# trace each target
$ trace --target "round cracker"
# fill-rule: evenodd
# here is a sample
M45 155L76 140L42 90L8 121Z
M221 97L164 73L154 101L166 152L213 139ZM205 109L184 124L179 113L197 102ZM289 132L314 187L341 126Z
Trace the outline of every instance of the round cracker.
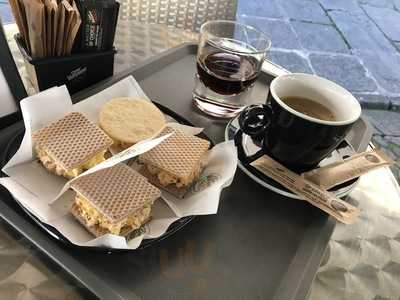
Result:
M113 139L120 142L130 144L134 144L140 141L148 138L159 132L165 126L165 118L162 112L152 103L146 99L135 97L128 97L124 98L116 98L109 101L105 104L102 107L99 114L99 126Z

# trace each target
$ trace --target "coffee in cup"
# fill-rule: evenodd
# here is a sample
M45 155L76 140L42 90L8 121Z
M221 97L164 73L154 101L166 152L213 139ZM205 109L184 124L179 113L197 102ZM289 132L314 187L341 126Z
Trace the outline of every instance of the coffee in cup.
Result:
M282 99L284 103L292 108L297 111L314 118L327 121L335 121L335 117L334 112L330 110L327 106L324 105L307 98L303 98L294 96L292 97L286 97Z
M342 87L326 79L314 75L298 73L293 73L279 76L271 82L269 94L266 104L252 105L245 108L239 116L240 129L236 135L235 140L241 160L245 163L249 163L262 155L267 154L293 171L300 172L307 171L317 166L319 162L331 153L344 139L348 132L361 115L361 108L359 103L352 94ZM261 146L261 150L254 155L250 156L245 155L242 145L242 136L243 132L248 135Z

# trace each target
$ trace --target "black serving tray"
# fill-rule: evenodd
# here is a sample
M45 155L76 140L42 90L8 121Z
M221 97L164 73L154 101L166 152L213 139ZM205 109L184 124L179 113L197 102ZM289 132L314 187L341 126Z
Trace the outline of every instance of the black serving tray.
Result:
M138 251L108 254L69 247L50 237L22 211L4 188L0 187L0 216L101 299L280 299L305 299L334 228L336 221L304 201L295 201L270 191L259 185L238 169L231 186L223 191L217 215L199 217L170 237ZM215 143L223 141L227 121L208 117L195 109L191 101L195 70L195 56L198 47L194 44L187 44L166 52L74 96L73 100L78 101L92 95L129 75L133 75L150 98L178 114L196 126L205 128L204 133ZM263 72L255 86L254 103L266 101L269 83L275 77ZM4 151L5 144L18 133L22 125L17 124L0 132L0 151ZM354 148L359 149L356 133L351 139Z

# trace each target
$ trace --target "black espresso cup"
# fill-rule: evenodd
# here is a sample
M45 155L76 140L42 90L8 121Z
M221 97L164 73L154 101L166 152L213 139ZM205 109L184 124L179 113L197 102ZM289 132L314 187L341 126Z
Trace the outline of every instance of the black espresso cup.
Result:
M297 73L293 73L276 77L271 83L267 104L251 105L245 108L239 116L240 129L235 137L235 143L238 148L239 157L244 164L248 164L265 154L270 156L290 169L299 173L315 168L319 162L329 155L344 139L349 130L361 115L361 108L359 103L350 92L338 85L326 79L313 75ZM262 149L252 156L247 156L243 150L242 141L243 132L251 137Z

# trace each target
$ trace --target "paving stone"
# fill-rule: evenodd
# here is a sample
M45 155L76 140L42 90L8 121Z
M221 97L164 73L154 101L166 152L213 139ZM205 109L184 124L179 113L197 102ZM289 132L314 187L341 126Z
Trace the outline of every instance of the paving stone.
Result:
M400 55L382 52L362 51L357 50L355 53L361 58L365 66L376 80L379 85L387 91L391 93L400 93Z
M379 131L385 135L395 135L400 136L400 113L396 112L389 111L383 110L362 110L369 120Z
M237 15L243 15L241 14L252 16L257 16L271 18L281 18L284 16L281 8L278 4L279 0L239 0L237 5Z
M381 7L393 7L393 1L391 0L362 0L358 2L365 4L368 4L372 6Z
M372 109L389 109L391 103L390 98L385 96L379 95L363 94L353 93L354 96L358 99L360 103L363 108Z
M289 0L279 1L279 3L288 17L294 20L298 20L305 21L321 23L330 24L330 20L322 8L317 1L309 1Z
M400 42L393 42L398 51L399 53L400 51Z
M0 17L3 23L5 24L14 22L13 16L12 15L11 10L7 2L3 3L4 2L0 2Z
M392 0L393 2L394 7L399 11L400 11L400 0Z
M400 13L393 9L387 8L376 7L365 5L363 7L367 13L385 34L388 37L392 40L396 41L400 41Z
M344 53L349 53L349 49L341 36L337 30L333 26L329 25L318 24L301 22L297 21L291 21L292 26L296 33L299 39L300 43L305 49L315 51L337 52Z
M338 28L342 33L349 44L351 48L363 50L367 49L373 51L384 51L390 53L394 53L397 51L390 42L386 38L376 25L370 20L366 14L362 13L353 13L342 11L330 11L329 14Z
M355 92L370 92L375 91L377 87L373 80L366 75L366 71L357 58L352 56L334 55L311 54L310 57L311 64L317 75L320 75L329 79L341 85L350 91Z
M356 0L319 0L319 1L324 8L328 10L335 10L354 11L361 11L361 9Z
M397 111L400 112L400 97L395 97L391 98L391 110Z
M256 27L262 31L271 38L272 42L272 47L276 48L291 49L300 49L301 47L296 35L288 22L280 20L271 20L263 18L255 17L247 17L241 16L239 20L244 23Z
M268 59L269 59L275 63L282 66L288 70L292 72L311 73L313 73L308 63L307 59L304 58L298 54L294 52L284 52L275 50L271 50L268 55Z

